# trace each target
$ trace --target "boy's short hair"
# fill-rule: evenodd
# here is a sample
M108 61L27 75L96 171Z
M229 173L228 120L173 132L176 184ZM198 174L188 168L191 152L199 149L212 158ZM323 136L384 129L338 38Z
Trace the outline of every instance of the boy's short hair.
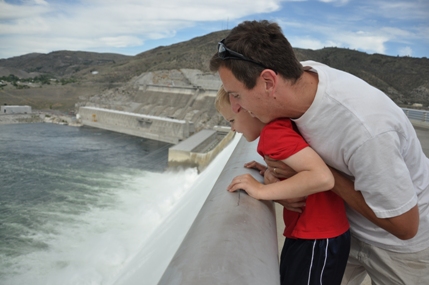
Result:
M220 113L221 108L226 105L230 105L229 95L225 90L223 86L224 85L221 85L217 93L217 95L215 101L215 106L218 112Z
M259 21L244 21L232 29L229 35L225 38L223 42L226 47L251 59L263 65L279 74L286 79L295 83L303 72L302 66L297 58L291 45L284 35L279 25L265 20ZM238 80L244 84L248 90L255 88L256 80L264 68L259 65L244 60L224 59L220 58L217 51L210 60L210 71L217 72L221 66L228 68Z

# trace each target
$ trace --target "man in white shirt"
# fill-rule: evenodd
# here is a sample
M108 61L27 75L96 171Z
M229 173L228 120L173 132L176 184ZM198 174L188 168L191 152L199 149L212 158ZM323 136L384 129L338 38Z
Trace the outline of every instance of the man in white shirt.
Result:
M227 37L218 44L218 51L210 61L211 71L218 71L225 90L229 93L234 113L243 108L265 123L280 117L288 117L294 121L303 137L328 165L343 173L334 171L336 185L333 190L344 199L348 206L348 213L353 239L348 263L342 284L360 284L368 272L374 284L429 284L429 205L429 160L424 154L413 127L404 113L387 95L353 75L329 67L320 63L310 61L299 63L292 48L277 24L266 21L246 21L235 27Z

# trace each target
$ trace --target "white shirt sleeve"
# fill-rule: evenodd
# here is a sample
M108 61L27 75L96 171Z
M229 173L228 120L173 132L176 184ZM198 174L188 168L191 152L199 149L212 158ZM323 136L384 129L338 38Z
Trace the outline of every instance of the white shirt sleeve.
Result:
M378 135L365 141L355 152L350 158L348 165L350 170L355 178L355 189L362 192L366 202L369 206L379 218L386 218L398 216L406 212L417 204L417 196L410 176L409 169L401 154L400 144L400 134L394 131L389 131Z

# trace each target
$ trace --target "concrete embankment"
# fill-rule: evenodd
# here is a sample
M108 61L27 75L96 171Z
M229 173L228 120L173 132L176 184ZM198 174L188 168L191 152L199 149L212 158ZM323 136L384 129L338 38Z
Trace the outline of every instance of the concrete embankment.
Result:
M195 129L190 135L203 129L211 129L217 125L226 124L222 117L216 110L214 103L218 88L221 84L220 79L212 74L206 74L197 70L179 69L181 70L160 71L144 73L140 76L133 79L128 84L121 87L107 90L102 93L86 98L76 104L76 108L85 107L94 107L131 113L186 121L192 123Z
M203 130L194 134L193 124L187 121L132 113L93 107L81 107L79 110L79 118L82 124L89 126L146 138L176 144L175 146L169 149L169 167L197 167L200 173L213 159L231 140L233 136L232 132L228 133L230 128L218 128L218 130Z
M187 121L147 115L133 113L94 107L80 107L79 112L79 120L85 125L127 134L170 143L176 144L180 141L185 139L195 132L192 122Z
M9 124L24 123L28 123L43 122L43 118L38 114L33 113L29 114L1 114L0 117L0 124Z
M168 162L169 167L197 167L200 172L204 170L219 152L223 150L227 146L234 136L234 132L229 131L229 129L220 129L216 130L203 130L174 146L169 149Z
M65 125L76 126L80 126L79 122L78 122L74 116L61 115L44 112L40 111L36 111L29 114L0 114L0 125L5 124L29 123L53 123Z

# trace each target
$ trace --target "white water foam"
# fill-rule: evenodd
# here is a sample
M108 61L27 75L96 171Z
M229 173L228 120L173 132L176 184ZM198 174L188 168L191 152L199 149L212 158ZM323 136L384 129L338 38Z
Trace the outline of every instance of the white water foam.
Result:
M241 136L236 136L233 142L215 158L213 162L199 175L195 169L157 173L135 170L126 174L122 171L107 173L104 177L96 176L103 182L109 181L116 188L106 189L94 188L90 195L71 193L66 199L88 200L101 199L85 211L74 211L67 203L40 210L46 221L42 228L29 234L33 244L40 242L40 249L14 257L2 256L2 264L6 264L5 273L0 280L0 284L9 285L70 285L133 284L129 278L138 270L143 277L137 284L151 285L158 282L195 218Z
M175 203L167 215L163 217L162 225L156 228L155 230L147 240L129 261L114 284L117 285L154 285L158 283L171 260L182 242L217 180L224 167L239 141L242 136L240 134L236 134L233 140L210 164L199 176L190 189L184 194L179 203Z
M155 229L162 223L165 218L191 187L198 178L197 169L188 169L177 172L152 173L144 171L136 171L130 175L108 173L109 179L124 181L119 189L111 189L100 195L105 201L101 206L93 207L83 214L75 216L59 212L55 215L65 215L59 220L67 222L47 221L42 231L35 232L31 235L32 240L40 240L41 244L47 245L38 250L18 257L14 257L7 261L11 269L6 278L0 280L0 284L15 285L30 284L39 285L110 284L114 281L130 258L135 255Z

